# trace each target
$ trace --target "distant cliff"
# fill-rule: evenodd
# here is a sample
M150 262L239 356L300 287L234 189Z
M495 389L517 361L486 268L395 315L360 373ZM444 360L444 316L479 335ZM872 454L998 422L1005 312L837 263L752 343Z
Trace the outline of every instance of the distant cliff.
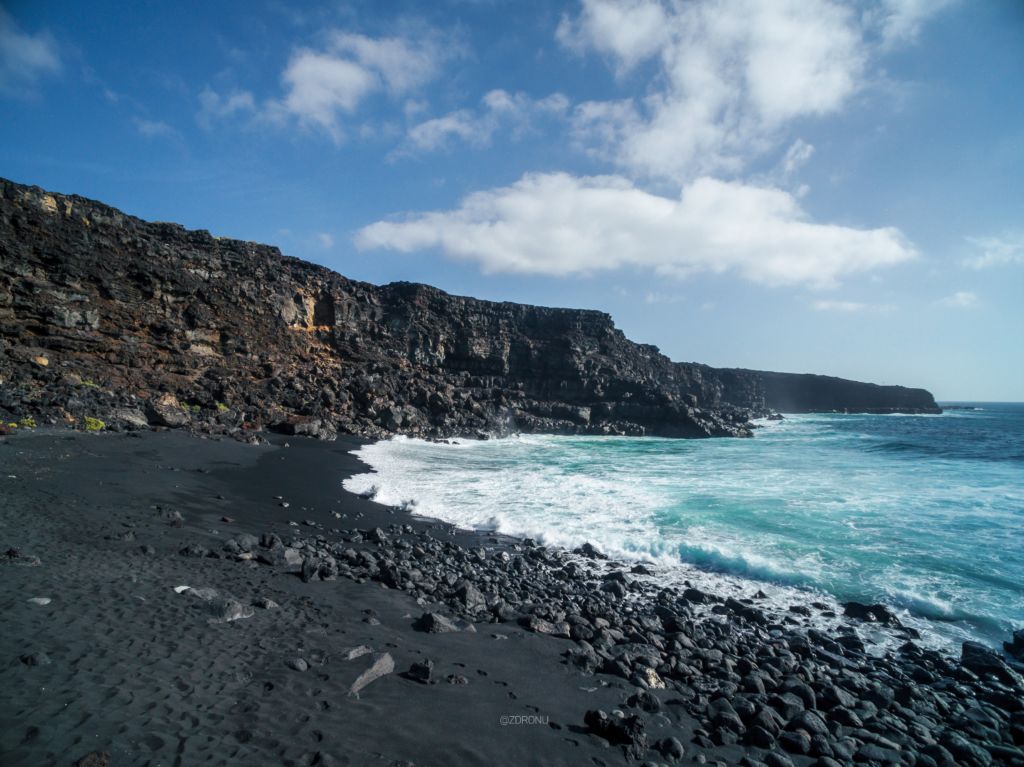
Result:
M883 386L820 375L767 372L759 372L767 407L777 411L794 413L835 411L857 413L936 413L941 412L930 393L924 389L899 386Z
M435 437L516 431L692 437L749 435L749 419L776 409L933 410L936 405L927 392L823 378L711 368L701 364L672 362L654 347L629 342L606 313L491 302L452 296L429 286L401 283L378 286L350 280L325 268L281 255L275 247L221 238L168 223L147 223L99 203L0 180L0 413L5 421L31 417L43 422L60 422L96 428L141 428L154 424L242 436L265 428L325 437L339 431L374 436L395 433Z

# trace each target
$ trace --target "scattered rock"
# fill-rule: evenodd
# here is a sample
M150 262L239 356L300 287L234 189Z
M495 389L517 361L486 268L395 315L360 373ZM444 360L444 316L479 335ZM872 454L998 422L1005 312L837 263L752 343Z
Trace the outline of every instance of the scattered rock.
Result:
M879 604L867 605L859 602L851 601L844 604L844 614L849 617L866 622L880 623L893 626L902 626L902 624L896 616L885 605Z
M587 542L573 551L574 553L587 558L604 560L609 558L604 554L591 543Z
M38 566L42 563L39 557L22 553L19 549L11 547L0 558L0 564L4 564L20 566Z
M180 586L174 588L177 593L184 593L197 600L196 607L203 613L207 615L207 622L211 624L227 623L252 617L254 613L253 605L243 604L235 598L221 594L215 589L207 587L196 587Z
M288 660L285 664L290 668L299 672L304 672L308 670L309 666L306 660L300 657L295 657Z
M190 421L190 416L178 401L176 397L168 392L150 400L146 404L145 416L150 424L172 428L180 428L187 425Z
M424 661L413 663L404 675L408 679L424 684L430 683L432 679L434 664L431 660L425 659Z
M413 625L414 629L428 633L451 633L469 630L475 631L472 625L464 621L459 621L451 619L438 613L429 612L423 614L420 618L415 621Z
M26 601L35 605L44 606L49 605L52 601L52 599L48 597L32 597Z
M961 663L964 667L977 674L981 675L992 674L1004 683L1017 684L1024 688L1020 683L1021 679L1020 675L1010 669L1000 656L993 650L979 643L971 641L965 641L962 645Z
M643 720L638 715L622 716L610 715L602 710L589 710L584 717L584 722L590 731L614 745L621 745L629 758L638 759L642 757L647 749L647 737Z
M655 742L654 749L667 759L674 761L680 760L684 757L686 752L684 747L680 741L673 737L668 737Z
M1012 642L1004 642L1004 649L1009 655L1019 660L1024 660L1024 629L1019 629L1014 632Z
M528 616L524 616L519 622L522 627L534 633L544 634L567 639L570 637L570 629L569 624L563 621L555 622L544 620L533 615Z
M110 752L92 751L79 759L73 763L72 767L109 767L111 763L111 757Z
M391 654L385 653L375 655L372 665L357 678L352 684L349 690L349 694L358 697L360 691L373 682L380 678L393 672L394 670L394 662Z

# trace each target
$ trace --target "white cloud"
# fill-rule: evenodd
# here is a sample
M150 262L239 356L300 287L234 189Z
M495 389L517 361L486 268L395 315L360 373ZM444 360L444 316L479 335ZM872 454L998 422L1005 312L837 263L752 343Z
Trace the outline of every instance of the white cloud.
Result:
M681 295L650 291L645 294L644 298L644 302L651 305L658 304L676 304L685 302L685 297Z
M31 95L38 81L46 76L57 74L61 69L61 61L56 42L46 31L33 35L21 31L13 19L4 9L0 7L0 93L20 96Z
M812 303L812 307L817 311L827 312L850 313L873 312L888 312L892 311L896 308L890 304L871 304L860 302L836 300L817 300Z
M431 151L441 148L453 137L473 145L482 146L488 143L496 125L490 114L479 116L467 109L461 109L437 118L429 119L410 128L408 132L408 141L415 148L426 151Z
M562 18L556 33L557 39L565 46L582 53L589 47L613 56L623 68L628 70L641 61L654 55L669 42L668 20L665 8L656 0L621 0L617 2L584 2L580 18L575 21L566 16Z
M638 102L616 102L601 109L594 101L578 107L575 136L590 142L633 174L682 181L702 173L717 171L738 172L750 158L776 145L782 126L797 118L828 115L837 112L862 85L869 54L860 20L849 8L831 0L737 0L727 3L702 0L686 3L631 2L624 6L611 0L584 0L580 15L559 25L558 39L577 50L589 48L609 56L621 72L650 59L657 62L647 96Z
M810 160L813 155L815 150L814 146L806 142L801 139L797 139L788 149L783 158L781 165L781 169L784 176L787 177L791 175Z
M867 308L866 304L860 302L828 300L818 300L813 303L813 308L818 311L829 311L849 313L861 312Z
M357 231L356 244L361 248L388 248L406 252L437 247L450 257L479 263L484 271L565 275L633 267L679 277L699 272L734 273L753 282L770 285L801 284L819 287L833 286L844 276L898 264L913 258L916 252L896 228L860 229L811 222L792 195L782 190L700 178L684 186L678 199L650 194L620 176L576 177L562 173L527 174L511 186L470 194L456 210L413 214L400 221L379 221Z
M353 114L363 101L372 93L385 92L396 98L435 78L443 61L458 52L458 45L445 45L436 32L426 30L414 36L373 38L334 30L327 37L327 45L321 50L304 47L293 52L281 77L286 92L282 99L266 102L264 116L278 122L293 118L300 126L321 129L339 143L343 138L342 117Z
M357 34L334 32L331 47L335 54L350 57L365 69L378 74L388 89L397 94L404 93L429 81L435 77L444 54L436 40L429 35L415 39L394 37L376 39Z
M202 126L209 127L214 120L228 118L241 113L253 113L256 109L255 99L250 91L236 90L224 95L218 93L208 86L199 94L200 110L197 119Z
M564 95L556 93L542 99L536 100L521 92L513 93L498 89L487 93L482 99L479 110L462 109L414 125L408 130L406 150L431 151L445 147L454 138L474 146L487 146L498 129L506 124L512 125L515 132L519 133L528 129L532 120L538 116L564 114L568 108L568 100Z
M880 7L875 12L880 29L883 45L891 47L897 44L916 40L924 23L931 17L953 4L957 0L882 0Z
M963 265L978 270L1005 265L1024 264L1024 234L1012 233L1003 236L968 238L968 242L978 251L978 255L974 256L963 261Z
M319 232L316 236L318 242L323 249L328 250L334 247L335 242L334 238L331 234L324 232Z
M958 291L951 295L938 300L936 304L941 306L957 308L967 308L976 304L979 298L975 293L967 291Z
M179 135L175 129L163 121L145 119L136 117L133 122L137 130L144 136L151 138L177 138Z
M354 62L325 53L305 49L294 53L282 76L288 92L281 104L284 111L298 118L300 124L320 126L338 141L342 137L337 117L339 112L351 113L362 99L379 84L374 73Z
M690 0L583 0L577 16L563 18L556 35L561 44L581 54L591 50L607 57L620 77L634 71L648 79L645 97L611 102L586 102L576 107L573 138L591 154L613 160L632 175L680 182L711 172L740 173L750 160L778 146L785 136L785 127L797 119L834 115L868 83L872 61L891 47L913 40L926 20L956 0L881 0L860 6L835 0Z

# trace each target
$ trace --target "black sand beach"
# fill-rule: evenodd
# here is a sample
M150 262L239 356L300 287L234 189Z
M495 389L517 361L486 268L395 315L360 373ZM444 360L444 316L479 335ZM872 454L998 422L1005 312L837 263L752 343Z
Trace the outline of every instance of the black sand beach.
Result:
M993 654L966 658L971 669L908 643L900 657L877 659L863 653L855 632L833 637L807 635L800 606L786 625L754 606L699 593L662 592L608 562L468 532L392 510L342 491L341 480L362 466L348 453L360 443L348 437L325 443L296 437L261 447L171 433L88 434L53 431L17 434L0 443L0 545L0 574L0 764L11 765L71 764L94 751L94 765L382 765L675 764L1024 764L1024 700L1016 671Z
M328 443L293 439L290 447L253 447L230 441L214 442L172 433L101 437L68 434L16 438L3 446L2 542L42 559L40 566L5 567L0 591L4 617L0 754L9 765L65 764L93 750L109 751L112 765L269 764L578 764L606 751L592 737L570 731L588 707L614 705L622 690L582 691L576 674L558 663L562 643L506 625L482 626L476 633L430 634L413 631L411 623L423 611L402 592L346 580L311 585L268 566L178 555L184 545L195 543L217 551L224 541L242 532L295 534L288 521L313 521L327 528L355 525L372 529L399 521L387 509L343 492L340 479L357 468L354 439ZM354 698L348 686L372 663L369 655L345 662L344 651L363 645L392 655L397 673L426 658L433 659L439 684L423 685L390 673ZM194 597L174 591L177 586L210 587L245 604L264 597L281 605L233 622L212 625ZM551 723L502 725L502 717L518 717ZM299 656L311 665L305 673L293 670L288 663ZM20 656L48 656L47 665L27 665ZM185 518L181 528L167 522L175 510ZM43 607L26 601L39 595L53 600ZM434 536L449 537L448 529L430 524ZM465 676L466 684L447 683L448 675Z

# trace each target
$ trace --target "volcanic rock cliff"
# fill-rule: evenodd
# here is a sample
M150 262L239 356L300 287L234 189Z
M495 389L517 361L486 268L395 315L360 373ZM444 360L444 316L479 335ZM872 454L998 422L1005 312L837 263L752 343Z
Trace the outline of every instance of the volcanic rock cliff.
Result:
M64 422L85 428L142 428L155 425L242 435L265 429L327 437L339 431L374 436L395 433L425 436L527 432L656 435L685 437L749 435L749 419L771 410L846 409L936 411L928 392L843 381L672 362L654 347L629 342L605 313L491 302L453 296L428 286L404 283L377 286L348 279L328 269L284 256L274 247L218 237L172 224L144 222L100 203L0 180L0 414L4 421Z

